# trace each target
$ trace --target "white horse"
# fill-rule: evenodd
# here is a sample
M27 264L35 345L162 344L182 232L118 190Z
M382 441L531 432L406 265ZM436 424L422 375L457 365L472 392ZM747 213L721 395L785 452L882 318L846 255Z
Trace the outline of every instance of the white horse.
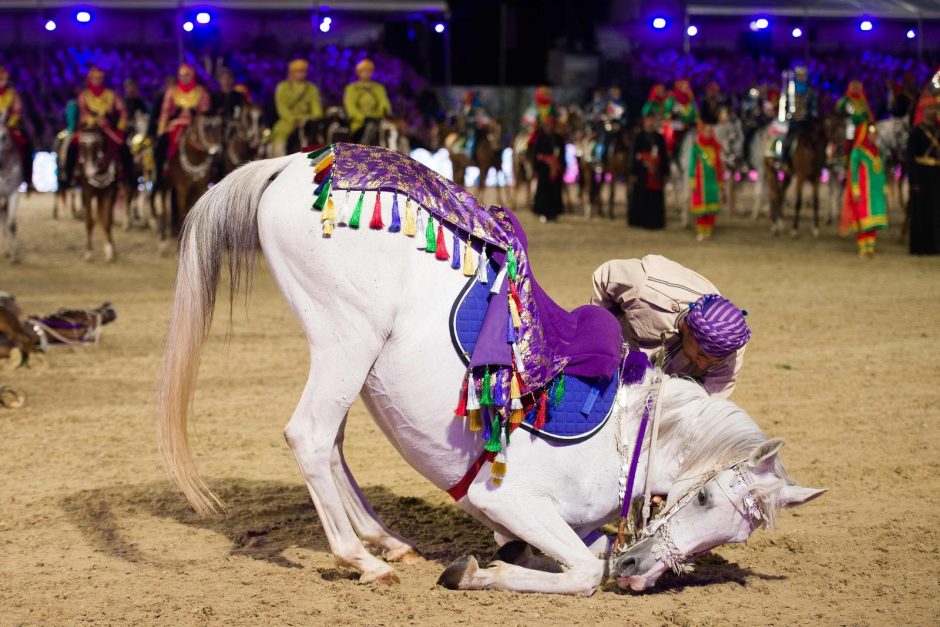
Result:
M223 506L197 471L188 443L187 424L202 348L209 327L226 251L234 291L246 272L249 285L256 252L262 249L277 283L305 331L311 355L308 381L284 432L315 505L331 549L338 561L362 572L360 582L398 582L390 562L416 558L415 545L387 529L368 504L343 458L343 434L349 408L360 394L380 429L409 464L441 490L456 485L480 454L483 443L453 411L465 368L452 347L448 323L451 306L468 279L447 264L415 251L415 239L385 231L337 229L329 240L322 237L320 214L311 211L312 169L306 155L300 154L244 165L205 194L188 217L182 241L177 282L160 391L159 439L169 469L190 502L203 514ZM509 469L501 486L494 487L483 470L457 504L493 531L500 546L518 539L540 550L558 564L551 573L501 561L483 570L472 557L456 561L441 578L448 587L591 595L604 580L610 544L594 530L619 516L623 460L620 441L633 441L651 385L638 385L620 393L621 408L596 436L577 444L558 447L518 429L508 447ZM753 493L766 520L778 506L799 504L822 492L793 486L776 456L782 442L768 439L746 414L729 401L710 397L694 382L668 378L661 387L662 423L650 474L644 463L633 496L639 495L647 475L652 491L680 504L652 536L612 561L612 575L635 590L651 586L667 567L724 542L746 540L756 521L744 499ZM657 559L653 548L670 537L670 555ZM384 223L390 221L391 194L383 191ZM697 487L692 505L681 505L691 485ZM368 551L363 542L381 550L384 560ZM741 480L752 485L742 492Z
M4 240L8 239L6 255L10 258L13 263L18 262L16 243L16 218L19 189L24 180L23 176L20 156L9 129L4 123L0 120L0 251L2 251Z

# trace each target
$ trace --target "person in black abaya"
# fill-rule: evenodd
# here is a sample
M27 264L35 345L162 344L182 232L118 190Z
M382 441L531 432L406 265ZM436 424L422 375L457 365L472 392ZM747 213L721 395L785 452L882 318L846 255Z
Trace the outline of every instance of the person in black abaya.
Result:
M651 229L661 229L665 227L665 212L664 185L669 166L664 139L656 129L656 118L652 115L644 115L642 119L642 127L635 139L631 156L629 182L628 225Z
M924 120L913 129L908 143L910 192L909 207L910 230L909 253L915 255L940 255L940 84L936 92L921 100Z
M540 216L540 221L555 221L564 210L562 195L565 145L564 140L556 130L556 120L554 115L550 114L543 119L531 149L537 180L537 185L533 205L533 212Z

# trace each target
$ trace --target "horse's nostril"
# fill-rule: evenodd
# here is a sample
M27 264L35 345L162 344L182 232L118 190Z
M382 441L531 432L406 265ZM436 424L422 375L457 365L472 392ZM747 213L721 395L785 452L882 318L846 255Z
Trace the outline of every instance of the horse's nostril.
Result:
M636 570L636 560L633 556L621 559L617 566L618 574L621 576L632 574L631 573Z

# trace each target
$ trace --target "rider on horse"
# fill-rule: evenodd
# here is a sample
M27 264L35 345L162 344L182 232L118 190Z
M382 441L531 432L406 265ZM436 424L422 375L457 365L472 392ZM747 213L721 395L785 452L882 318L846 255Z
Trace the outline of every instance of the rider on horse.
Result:
M660 126L665 115L667 97L666 93L665 84L657 83L652 86L647 99L642 108L641 114L643 117L652 116L656 119L657 127Z
M129 151L124 143L127 126L127 112L124 101L116 92L104 85L104 73L99 67L92 67L87 74L85 88L80 91L77 98L78 112L78 130L99 130L105 137L105 144L115 155L120 156L125 173L131 172L132 167ZM66 173L69 181L74 178L78 152L79 133L74 133L66 157Z
M288 78L278 83L275 92L275 102L278 118L272 129L271 136L273 157L286 154L288 138L294 130L313 120L324 117L319 88L307 79L309 67L308 61L304 59L295 59L288 64Z
M163 97L157 129L158 140L155 152L155 157L158 182L162 181L164 165L166 161L174 157L178 148L181 134L192 122L195 114L207 113L210 108L210 98L207 90L197 83L193 67L187 64L183 64L178 67L177 82L168 88Z
M729 397L733 391L744 360L745 345L750 338L750 330L744 318L747 314L718 293L717 288L703 276L660 255L648 255L641 259L611 260L599 267L593 274L594 291L591 303L604 307L620 320L625 339L631 347L647 353L667 374L690 377L699 381L710 394Z
M849 82L844 95L836 102L835 109L839 114L850 118L851 125L847 137L847 141L855 138L855 129L864 124L875 122L861 80L854 79Z
M350 122L350 129L353 142L361 143L368 128L375 125L391 112L391 105L385 88L382 84L371 80L375 70L375 64L367 58L360 61L355 68L357 80L347 85L344 90L343 103Z
M665 114L672 119L677 128L672 125L666 125L664 136L668 150L676 154L681 143L684 134L695 125L699 117L698 108L689 81L685 79L679 79L675 83L673 88L665 103Z
M235 89L234 72L228 68L222 68L218 74L219 91L211 93L211 109L212 113L221 117L224 124L230 123L247 104L247 99L244 93Z
M818 117L818 104L816 91L810 86L807 68L803 66L796 66L792 72L786 73L787 81L786 88L780 99L778 118L781 122L788 122L787 133L782 146L782 158L789 163L793 145L801 132L806 129L808 125Z
M4 123L10 131L10 135L20 154L23 179L31 189L32 185L32 143L23 131L22 123L23 111L23 103L17 91L11 84L9 72L0 65L0 123Z
M464 101L462 105L455 113L457 127L465 132L466 139L465 144L465 152L472 161L475 157L478 137L485 132L492 118L480 99L480 95L472 90L466 90L464 97Z

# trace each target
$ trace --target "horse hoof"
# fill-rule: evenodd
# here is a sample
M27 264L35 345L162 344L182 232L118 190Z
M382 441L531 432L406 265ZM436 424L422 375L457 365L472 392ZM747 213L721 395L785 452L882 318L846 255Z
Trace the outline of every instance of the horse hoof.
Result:
M92 259L93 255L92 251L85 251L82 255L82 261L86 262L90 262Z
M26 358L23 352L17 347L11 348L7 359L0 363L0 367L4 370L13 370L25 364Z
M460 584L467 578L471 576L479 569L479 565L475 557L471 556L466 556L451 563L443 572L438 579L437 584L451 590L455 590L460 588Z
M374 573L365 573L360 577L359 582L363 584L377 584L389 586L400 584L400 580L397 574L394 570L389 570L387 571L378 571Z
M26 401L26 394L9 386L2 386L0 389L0 407L15 409L22 407Z
M395 562L404 565L411 565L426 562L425 558L417 551L413 548L409 548L400 554L395 554L394 552L386 554L386 560L390 562Z
M107 244L104 248L105 263L110 263L114 261L115 257L115 251L113 245Z

